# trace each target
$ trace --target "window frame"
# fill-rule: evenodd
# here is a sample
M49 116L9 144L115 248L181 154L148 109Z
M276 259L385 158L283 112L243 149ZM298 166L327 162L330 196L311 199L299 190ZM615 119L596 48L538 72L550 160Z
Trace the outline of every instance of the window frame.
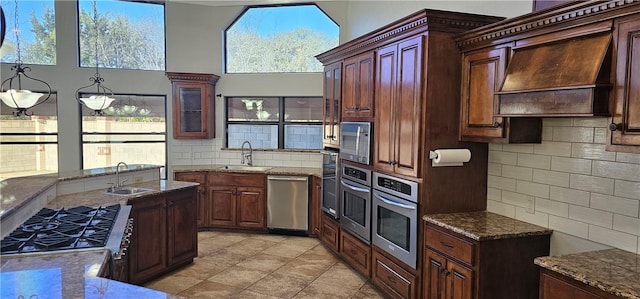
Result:
M242 96L225 96L224 101L224 117L225 139L225 148L229 148L229 124L252 125L278 125L278 148L256 148L262 150L280 150L282 149L296 151L315 151L320 150L323 148L313 149L291 148L285 148L285 125L318 125L322 126L323 120L308 122L285 121L285 102L287 98L295 98L316 99L324 104L322 96ZM228 109L229 101L234 98L278 98L278 111L279 115L277 121L229 121Z

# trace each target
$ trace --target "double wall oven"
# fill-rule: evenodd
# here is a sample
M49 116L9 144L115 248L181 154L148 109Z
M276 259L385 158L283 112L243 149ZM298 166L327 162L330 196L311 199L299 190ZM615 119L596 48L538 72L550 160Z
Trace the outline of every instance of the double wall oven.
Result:
M373 244L408 265L415 269L417 258L418 202L418 183L402 179L380 173L373 172L373 193L372 234Z
M371 237L371 170L366 169L343 163L341 169L340 187L341 209L340 223L342 228L352 233L366 243L370 243Z

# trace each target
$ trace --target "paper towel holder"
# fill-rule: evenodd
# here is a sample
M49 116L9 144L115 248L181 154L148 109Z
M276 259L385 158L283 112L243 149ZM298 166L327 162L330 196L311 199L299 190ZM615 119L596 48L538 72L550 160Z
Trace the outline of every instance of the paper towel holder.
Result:
M463 162L468 162L469 160L457 162L443 162L437 163L436 164L435 159L438 158L438 154L436 151L439 151L439 149L435 151L429 150L429 158L432 162L432 167L454 166L463 166Z

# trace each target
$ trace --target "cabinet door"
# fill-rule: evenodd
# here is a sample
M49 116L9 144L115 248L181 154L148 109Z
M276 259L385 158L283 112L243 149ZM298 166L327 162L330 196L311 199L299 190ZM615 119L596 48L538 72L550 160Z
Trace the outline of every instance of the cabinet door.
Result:
M375 121L374 136L374 155L373 164L376 169L386 171L393 171L393 162L395 159L395 150L393 141L395 140L395 119L394 114L396 108L394 104L395 96L395 92L397 53L397 46L396 44L378 49L376 58L375 89L375 106L377 110Z
M321 231L320 240L327 246L332 250L337 253L340 251L339 242L339 236L340 228L338 223L333 219L323 213L321 220Z
M129 276L132 283L137 284L145 281L164 271L167 266L167 231L166 200L162 195L155 197L146 197L140 200L133 202L129 202L132 206L131 214L134 220L134 225L129 252L130 271Z
M371 246L364 243L355 237L343 230L340 233L340 239L341 255L343 259L364 276L370 279L371 273Z
M192 261L197 255L197 225L196 221L197 211L197 191L195 187L184 191L175 192L171 194L167 195L168 217L167 226L168 224L168 265L170 266L187 261Z
M237 226L249 228L266 228L266 217L264 188L248 187L237 187L236 192L236 213Z
M215 104L214 100L215 88L215 84L220 77L212 74L184 73L167 72L166 75L172 81L173 93L172 97L173 125L174 138L179 139L202 139L215 137Z
M236 192L235 187L217 186L209 186L209 205L210 203L209 224L213 226L231 227L235 226L236 220Z
M342 119L345 121L371 121L373 116L373 95L374 85L373 76L374 72L373 65L373 52L368 52L345 60L343 69L342 104Z
M324 67L324 80L323 84L324 88L323 96L325 105L324 109L323 126L323 143L326 145L335 147L339 146L339 132L341 93L341 69L342 63L338 62Z
M620 20L616 22L615 31L616 35L615 39L617 52L616 69L615 97L614 106L612 110L612 119L610 139L609 143L611 149L619 151L624 151L640 153L640 130L640 21L637 14L632 17ZM637 147L614 147L618 145L628 146L634 145Z
M207 224L209 208L207 195L206 178L206 173L200 172L180 172L175 174L175 180L178 181L196 182L201 184L197 188L197 227L206 227L208 223Z
M322 194L322 179L316 176L312 176L311 183L312 187L310 191L311 192L310 196L311 200L310 211L310 230L308 234L318 236L320 233L320 219L322 212L321 208Z
M430 299L437 299L444 298L445 290L445 279L444 273L446 265L446 259L433 251L426 249L425 254L424 268L423 297Z
M472 293L473 289L473 285L472 272L471 270L452 261L448 259L447 264L447 268L445 272L446 276L446 298L465 299L470 299L473 297Z
M495 92L499 90L504 78L508 56L508 47L484 49L479 51L463 54L462 84L461 97L462 95L461 112L460 139L463 140L476 141L480 138L488 138L484 141L490 141L490 138L503 138L503 121L501 117L495 117L496 107L496 99Z
M401 174L412 176L418 176L420 138L421 112L421 107L422 95L421 91L422 83L422 70L423 36L418 36L402 42L398 44L398 66L396 88L395 109L395 147L394 172Z

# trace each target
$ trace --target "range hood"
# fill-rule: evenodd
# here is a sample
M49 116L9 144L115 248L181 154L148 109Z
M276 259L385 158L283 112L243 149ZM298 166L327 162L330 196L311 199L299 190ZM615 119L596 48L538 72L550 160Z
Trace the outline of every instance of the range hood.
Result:
M610 82L611 60L611 33L600 34L585 36L536 45L514 48L512 58L508 65L502 87L497 93L499 101L497 116L509 117L518 116L584 116L609 115L609 93L612 86Z

